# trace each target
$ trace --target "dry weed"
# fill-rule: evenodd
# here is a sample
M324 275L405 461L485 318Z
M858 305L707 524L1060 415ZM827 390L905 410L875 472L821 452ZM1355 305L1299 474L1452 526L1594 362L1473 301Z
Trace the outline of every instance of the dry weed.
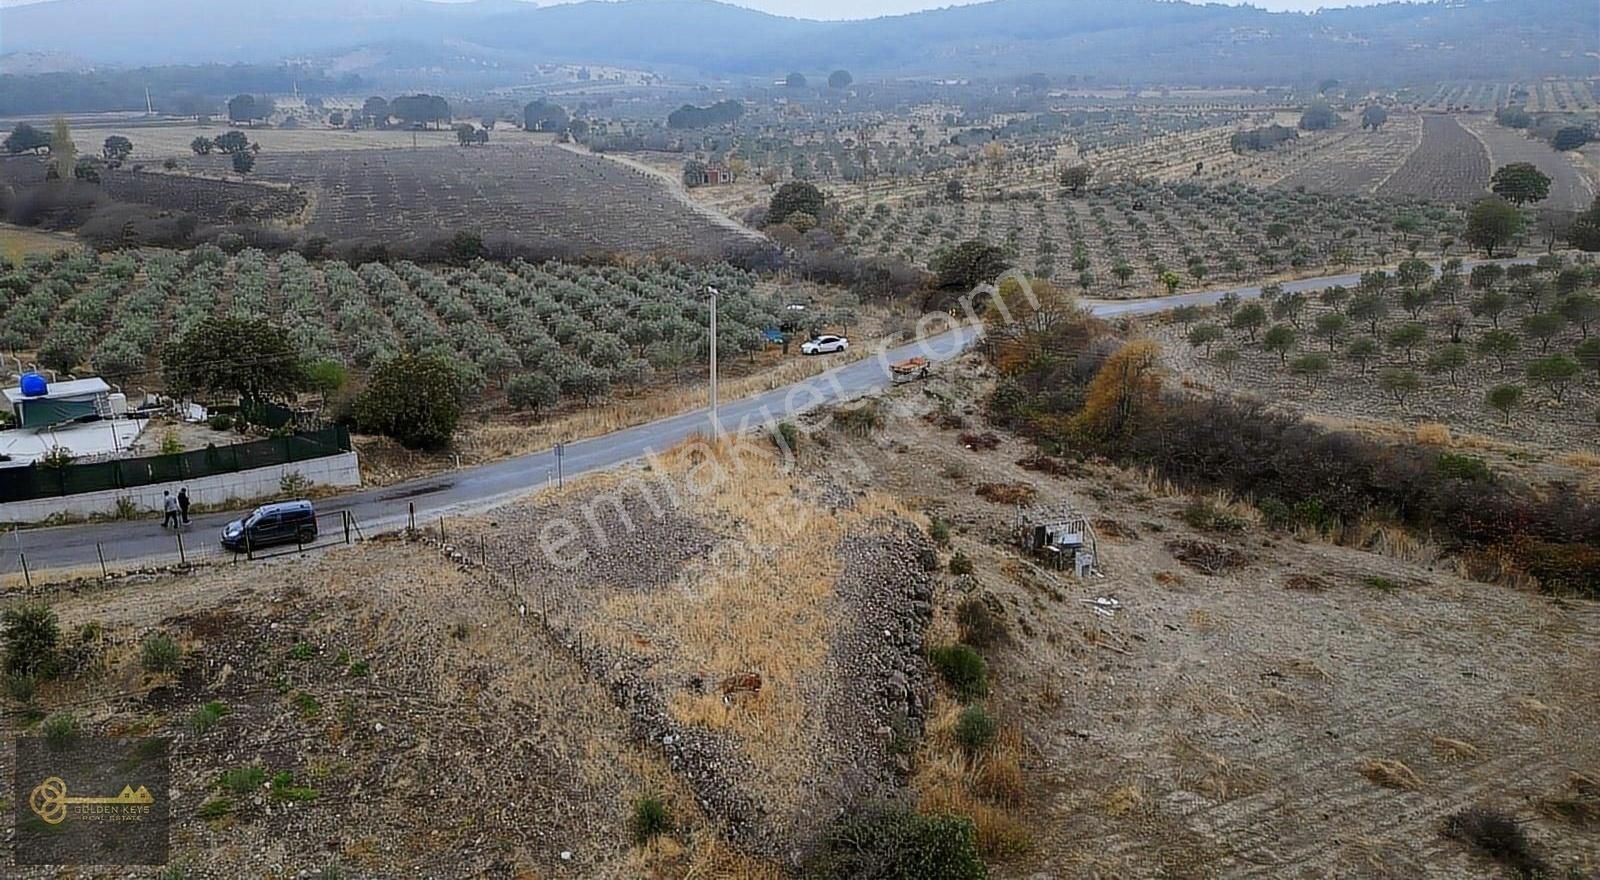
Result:
M1147 802L1143 789L1136 783L1129 783L1106 792L1101 799L1101 806L1106 815L1113 818L1120 818L1146 808Z
M1375 784L1397 790L1414 791L1423 788L1423 780L1402 761L1391 759L1368 758L1363 760L1357 768L1362 775Z
M1356 546L1401 562L1427 567L1434 565L1442 557L1442 552L1438 546L1427 540L1418 538L1403 528L1390 524L1379 524L1371 527L1368 533Z
M1223 755L1205 749L1179 735L1173 739L1173 755L1176 760L1179 786L1217 801L1224 801L1260 790L1265 781L1262 774L1253 768L1235 763Z
M695 835L689 844L687 856L687 871L673 877L690 878L715 878L719 880L781 880L786 874L779 865L747 856L729 846L713 833L707 832Z
M1511 702L1518 718L1525 723L1539 727L1544 727L1549 724L1555 711L1553 707L1533 697L1515 697Z
M1420 423L1415 430L1414 439L1419 444L1432 446L1449 447L1453 445L1453 437L1449 427L1441 423Z
M1032 849L1032 837L1028 827L1014 811L1025 800L1026 776L1020 764L1025 746L1019 730L1004 726L986 752L972 758L965 757L954 737L954 729L963 707L941 695L935 701L915 765L911 785L916 794L918 809L923 812L942 812L966 816L973 821L980 852L988 858L1003 859L1020 855Z
M1433 736L1431 742L1434 750L1443 758L1450 761L1467 760L1479 758L1480 753L1477 747L1471 743L1463 740L1440 736Z
M738 535L738 557L727 559L716 552L683 568L672 588L655 591L620 591L606 598L592 625L597 637L634 652L637 638L673 646L664 672L715 683L736 676L759 676L760 689L735 695L680 690L670 696L668 709L679 722L734 734L747 758L764 771L758 783L778 801L781 793L799 790L816 771L814 750L806 746L819 734L820 717L808 709L805 686L827 662L836 604L834 584L841 573L838 551L844 535L890 516L916 523L925 519L894 499L872 493L855 499L852 507L835 510L807 500L766 442L731 436L712 442L696 437L670 448L650 461L655 472L692 488L683 494L689 514L720 533ZM693 486L714 486L716 491L693 491Z
M1572 772L1563 791L1540 800L1540 809L1548 816L1578 828L1589 829L1600 828L1600 776Z
M1600 470L1600 454L1580 451L1566 454L1560 457L1559 462L1569 466L1585 470Z
M1270 708L1281 710L1295 710L1303 706L1300 700L1288 692L1274 688L1267 688L1261 692L1260 696L1263 703Z
M1248 562L1247 556L1233 548L1192 539L1182 539L1167 542L1165 548L1178 561L1188 567L1203 574L1215 576L1225 571L1242 566Z
M1294 657L1285 661L1280 665L1287 671L1303 677L1312 678L1327 682L1332 682L1332 676L1317 662L1308 658Z

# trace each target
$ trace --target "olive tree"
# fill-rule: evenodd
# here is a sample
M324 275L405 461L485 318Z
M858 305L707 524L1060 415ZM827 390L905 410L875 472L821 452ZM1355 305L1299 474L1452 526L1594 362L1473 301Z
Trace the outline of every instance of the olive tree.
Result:
M463 378L451 361L438 354L402 355L382 364L373 373L366 388L355 402L356 421L363 430L392 437L408 448L439 449L448 447L462 412Z
M1521 386L1513 384L1499 384L1489 389L1486 393L1485 400L1490 407L1502 413L1505 422L1509 424L1512 412L1519 404L1524 394L1524 390Z

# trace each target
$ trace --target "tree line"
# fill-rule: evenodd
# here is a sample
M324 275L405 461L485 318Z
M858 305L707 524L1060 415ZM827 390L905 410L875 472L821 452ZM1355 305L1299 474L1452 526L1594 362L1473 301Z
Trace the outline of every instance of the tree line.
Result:
M330 76L314 68L302 65L205 64L144 67L129 70L0 75L0 116L146 110L146 90L157 113L194 117L217 114L223 97L243 93L284 93L296 88L303 94L338 94L360 89L364 82L358 74Z

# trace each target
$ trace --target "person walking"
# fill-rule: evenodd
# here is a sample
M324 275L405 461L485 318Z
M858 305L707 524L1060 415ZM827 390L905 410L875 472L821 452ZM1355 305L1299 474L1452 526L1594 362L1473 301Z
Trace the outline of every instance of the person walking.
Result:
M163 491L163 510L164 516L162 524L164 530L170 523L174 529L179 528L179 512L178 501L171 495L170 491Z
M177 502L181 515L181 520L183 524L189 524L190 520L189 513L191 502L186 487L181 487L177 497Z

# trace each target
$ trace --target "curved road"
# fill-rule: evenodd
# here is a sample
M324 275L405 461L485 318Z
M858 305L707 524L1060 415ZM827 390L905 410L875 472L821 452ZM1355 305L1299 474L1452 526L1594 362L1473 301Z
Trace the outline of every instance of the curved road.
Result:
M319 501L319 512L336 515L349 510L365 536L406 526L409 504L415 504L418 525L435 523L440 515L480 512L544 487L557 466L553 450L544 451ZM105 522L21 530L0 537L0 575L20 572L23 553L30 571L97 567L100 552L119 569L131 563L177 560L176 539L153 519ZM774 422L820 405L859 397L887 385L888 364L918 355L940 362L960 355L977 335L976 327L962 326L943 334L889 350L780 389L721 404L718 417L725 430ZM697 432L709 434L710 418L704 409L565 445L560 468L566 477L613 467L668 447ZM1188 304L1213 305L1229 292L1246 299L1260 296L1258 285L1139 300L1083 301L1094 314L1105 317L1151 314ZM238 513L198 515L183 534L189 556L217 553L220 529ZM1286 291L1311 291L1337 285L1352 286L1360 281L1357 273L1284 282ZM324 519L325 533L336 520Z

